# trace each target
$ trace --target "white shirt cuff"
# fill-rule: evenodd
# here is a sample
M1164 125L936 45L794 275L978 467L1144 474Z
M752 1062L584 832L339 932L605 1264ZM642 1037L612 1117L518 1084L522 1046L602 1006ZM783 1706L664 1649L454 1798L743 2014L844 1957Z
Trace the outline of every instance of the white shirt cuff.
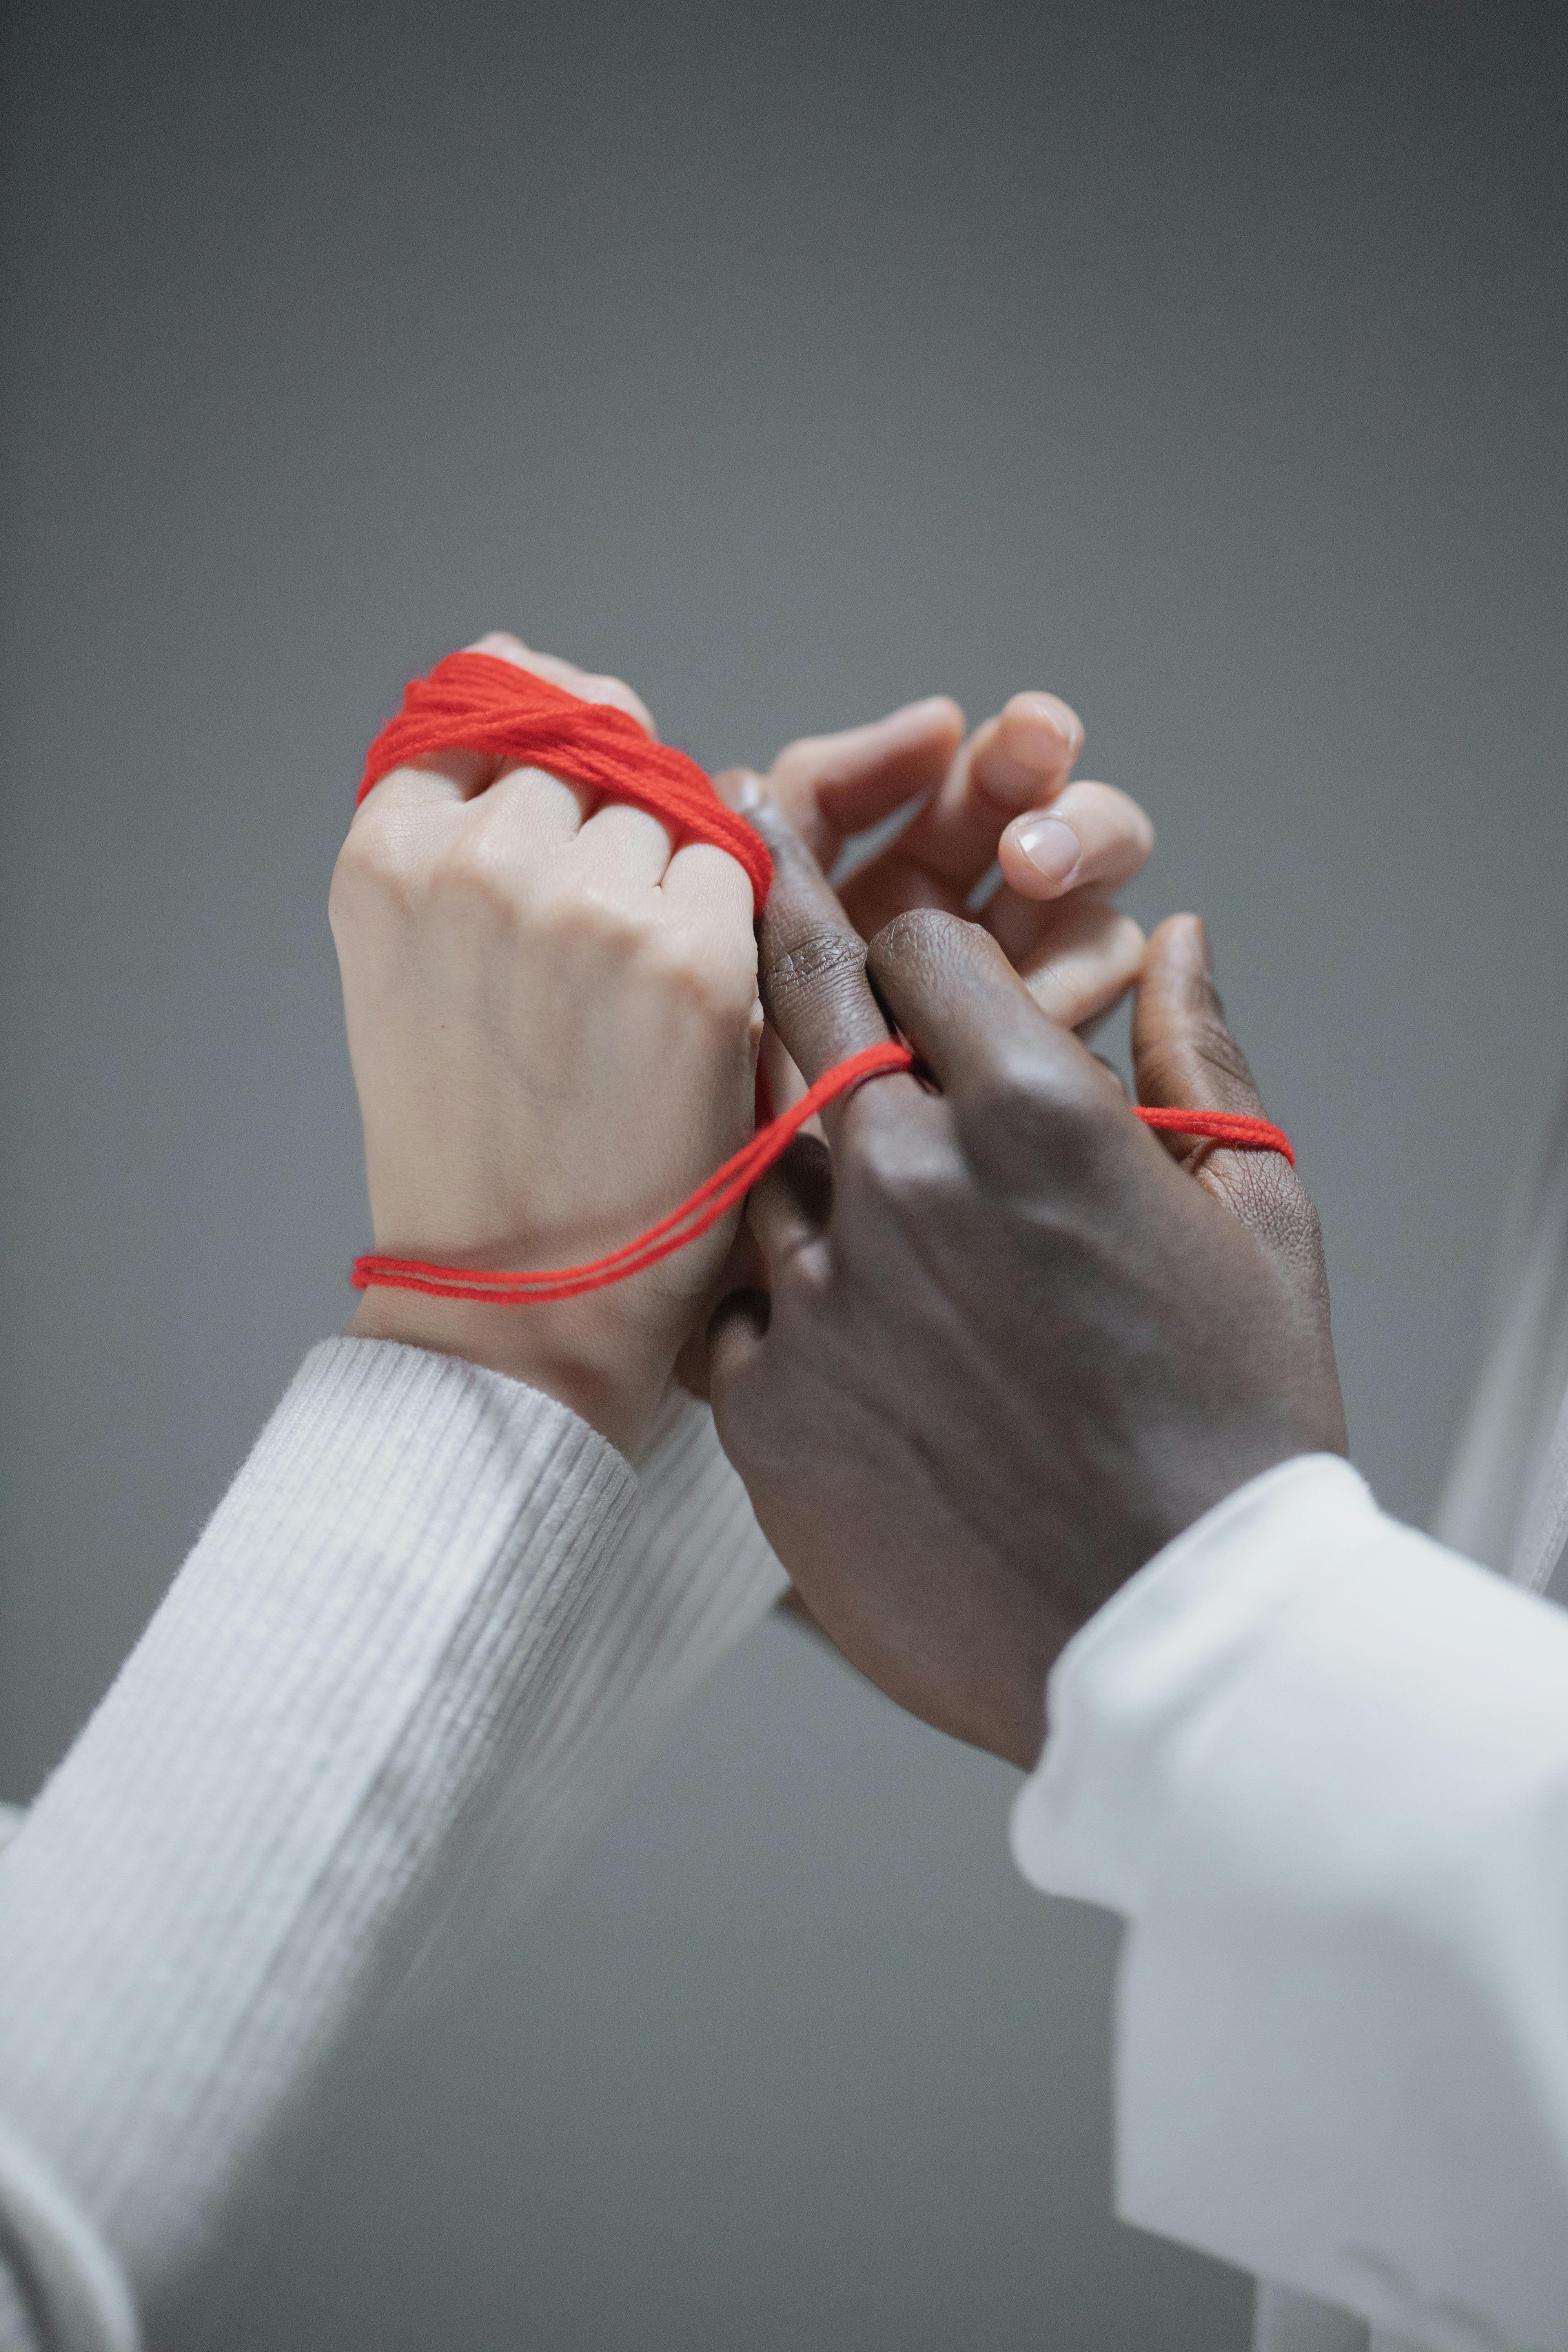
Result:
M1130 1923L1119 1972L1115 2051L1117 2209L1122 2217L1335 2304L1436 2352L1516 2352L1562 2342L1568 2278L1568 1617L1385 1517L1343 1462L1306 1456L1240 1489L1150 1564L1067 1647L1049 1681L1047 1749L1014 1810L1014 1853L1036 1885L1118 1909Z

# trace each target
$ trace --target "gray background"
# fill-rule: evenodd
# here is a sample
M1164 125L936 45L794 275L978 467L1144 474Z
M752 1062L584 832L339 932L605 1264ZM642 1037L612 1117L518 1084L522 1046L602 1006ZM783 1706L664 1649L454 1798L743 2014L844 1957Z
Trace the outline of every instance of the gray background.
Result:
M981 715L1022 684L1058 688L1087 714L1089 762L1146 800L1162 837L1137 912L1195 902L1212 919L1229 1004L1323 1208L1358 1454L1393 1506L1426 1510L1476 1355L1497 1213L1563 1045L1563 110L1568 12L1509 5L873 6L81 6L26 0L5 32L4 1524L0 1793L27 1795L106 1681L306 1342L340 1321L365 1218L323 897L360 749L411 671L492 624L634 679L676 739L717 761L938 688ZM1027 1895L1005 1857L1005 1772L901 1720L788 1627L769 1628L702 1698L638 1794L479 1985L385 2062L302 2178L226 2346L582 2351L1227 2351L1246 2339L1245 2283L1106 2221L1109 1922Z

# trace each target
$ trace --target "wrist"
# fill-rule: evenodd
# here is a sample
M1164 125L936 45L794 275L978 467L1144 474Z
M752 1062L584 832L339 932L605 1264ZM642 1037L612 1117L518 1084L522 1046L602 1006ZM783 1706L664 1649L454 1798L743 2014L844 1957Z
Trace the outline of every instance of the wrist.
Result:
M382 1339L461 1358L551 1396L574 1412L627 1456L636 1449L665 1383L659 1373L628 1378L625 1367L633 1351L624 1336L620 1345L601 1304L595 1299L508 1307L436 1297L377 1286L365 1290L347 1330L353 1337Z

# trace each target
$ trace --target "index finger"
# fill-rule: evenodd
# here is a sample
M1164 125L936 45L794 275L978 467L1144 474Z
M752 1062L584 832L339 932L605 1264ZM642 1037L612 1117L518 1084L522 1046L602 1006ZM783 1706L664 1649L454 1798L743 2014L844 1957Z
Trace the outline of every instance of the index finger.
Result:
M847 1057L889 1037L889 1026L866 976L866 945L790 822L753 784L752 795L734 794L741 812L763 838L773 858L773 880L760 929L758 984L765 1012L790 1055L810 1084ZM910 1088L910 1078L879 1079L878 1095L890 1084ZM830 1125L841 1112L837 1106L824 1115Z

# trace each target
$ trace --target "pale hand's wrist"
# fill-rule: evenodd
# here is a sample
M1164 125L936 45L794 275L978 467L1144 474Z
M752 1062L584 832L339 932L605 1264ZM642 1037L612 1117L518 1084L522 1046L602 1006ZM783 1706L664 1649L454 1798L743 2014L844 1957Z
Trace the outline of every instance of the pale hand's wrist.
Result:
M664 1371L643 1380L628 1380L623 1368L629 1351L624 1337L619 1345L598 1300L501 1307L437 1297L375 1286L365 1290L348 1328L350 1336L396 1342L460 1358L552 1396L593 1426L623 1454L630 1455L640 1440L664 1386Z

